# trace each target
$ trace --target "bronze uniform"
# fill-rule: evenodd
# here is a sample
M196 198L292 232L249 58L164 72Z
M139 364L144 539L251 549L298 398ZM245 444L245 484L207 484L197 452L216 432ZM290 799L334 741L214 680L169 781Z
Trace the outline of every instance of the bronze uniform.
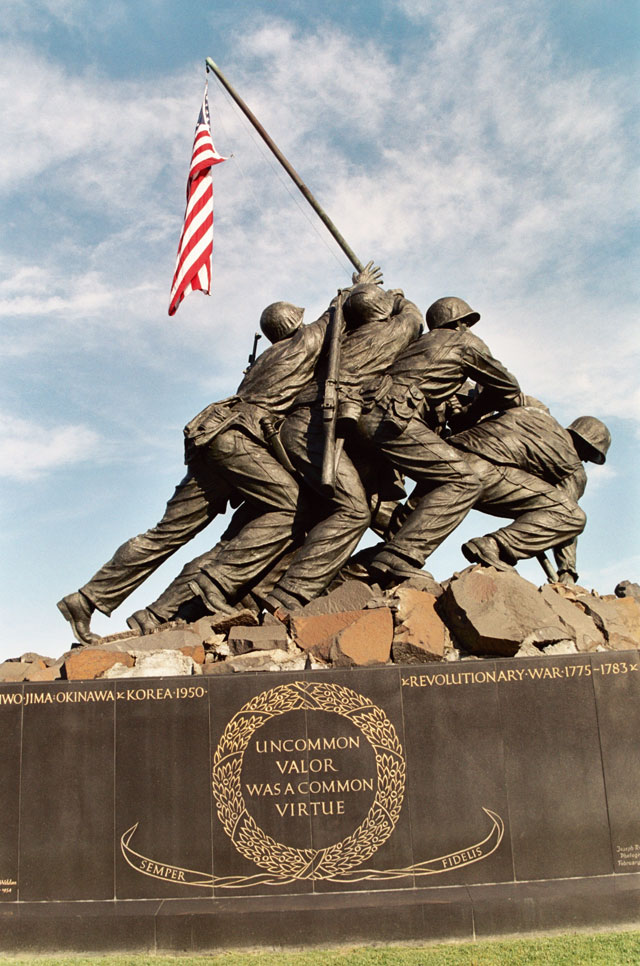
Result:
M420 568L427 558L463 519L476 501L481 490L481 482L460 452L441 439L434 430L437 426L436 408L460 390L468 378L483 387L483 401L488 409L512 403L520 394L518 381L491 354L487 346L467 329L436 328L424 335L402 352L388 372L369 389L369 407L360 422L361 433L372 446L398 469L420 485L420 496L413 511L397 532L386 544L376 560L392 568L396 565L400 568L407 563Z

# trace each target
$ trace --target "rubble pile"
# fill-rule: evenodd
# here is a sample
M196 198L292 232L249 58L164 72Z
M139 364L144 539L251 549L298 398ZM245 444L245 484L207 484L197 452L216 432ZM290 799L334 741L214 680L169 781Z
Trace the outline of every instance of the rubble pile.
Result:
M71 681L115 678L223 674L247 671L299 671L329 667L370 667L394 663L403 665L498 658L526 657L640 648L640 585L623 580L612 595L603 596L577 585L551 584L538 588L513 571L503 572L490 567L472 566L441 585L430 579L412 579L384 592L361 581L350 580L292 614L275 616L240 609L233 616L212 614L191 623L173 621L144 636L128 631L102 638L99 644L77 645L57 659L30 652L0 664L0 682L48 682L63 679Z

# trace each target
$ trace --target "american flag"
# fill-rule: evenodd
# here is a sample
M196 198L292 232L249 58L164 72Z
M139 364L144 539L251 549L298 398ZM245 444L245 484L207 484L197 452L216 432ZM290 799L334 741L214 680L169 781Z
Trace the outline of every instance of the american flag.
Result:
M216 150L212 140L208 102L208 85L205 85L202 105L196 126L187 187L187 201L183 228L178 248L176 266L170 295L169 316L174 315L179 305L185 296L196 290L211 294L211 261L213 245L213 191L211 170L213 166L225 160Z

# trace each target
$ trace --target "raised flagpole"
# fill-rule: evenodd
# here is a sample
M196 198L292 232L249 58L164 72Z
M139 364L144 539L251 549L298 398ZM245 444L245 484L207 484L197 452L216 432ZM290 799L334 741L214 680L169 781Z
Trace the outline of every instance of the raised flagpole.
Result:
M205 62L207 71L212 71L249 120L308 202L318 215L357 271L361 272L365 267L347 243L333 222L317 201L288 160L283 154L247 105L235 90L211 58L207 57Z

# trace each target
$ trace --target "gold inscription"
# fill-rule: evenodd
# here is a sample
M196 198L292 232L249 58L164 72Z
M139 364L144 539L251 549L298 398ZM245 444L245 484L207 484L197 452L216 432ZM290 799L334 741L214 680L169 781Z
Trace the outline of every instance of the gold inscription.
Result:
M403 750L393 726L383 711L364 696L341 685L320 681L295 681L258 694L244 705L227 724L214 754L212 786L218 817L237 850L266 872L259 873L259 879L290 881L299 878L319 879L332 877L363 863L388 839L397 823L404 795L405 767ZM306 762L300 757L284 758L284 751L324 751L324 738L304 737L281 739L292 743L285 748L276 741L272 751L270 741L255 734L271 720L295 711L338 714L359 732L360 741L372 749L376 759L375 774L368 778L339 774L341 761L338 757L314 755ZM247 806L251 798L263 796L281 818L344 815L347 809L346 799L322 796L368 791L369 808L361 823L346 838L320 849L298 848L277 841L259 827ZM272 752L272 781L266 783L245 783L242 774L244 756L250 745L254 753ZM332 748L360 748L360 742L350 742L348 733L336 737ZM135 827L124 834L123 851L128 848ZM296 796L314 796L300 802ZM302 748L296 750L296 742L303 742Z
M640 866L640 843L633 843L633 844L622 846L618 845L616 848L616 859L618 867L635 867Z
M314 751L341 750L360 747L360 736L353 737L340 736L328 738L307 738L255 741L255 748L258 753L302 751L310 750Z
M444 672L404 675L402 679L402 686L423 688L481 684L547 680L564 680L576 677L590 678L593 672L602 676L619 675L640 671L640 662L605 662L592 668L591 663L586 662L569 664L563 667L547 666L490 670L448 671Z
M604 663L593 669L604 676L625 674L640 670L640 661L635 663L620 661L621 662Z
M205 687L201 685L197 686L159 687L135 688L129 688L117 692L116 696L118 700L134 701L136 702L140 701L176 699L187 699L200 698L205 696L207 692Z
M0 895L10 895L13 891L17 885L17 881L12 878L0 878Z
M20 693L6 694L0 693L0 705L22 705L26 707L36 705L57 705L104 702L114 702L113 690L92 690L88 691L76 690L69 691L43 692L28 691L24 694Z
M282 761L276 760L276 766L281 774L290 774L292 773L301 774L309 772L315 773L332 771L335 772L339 770L333 764L333 759L328 758L324 759L312 759L308 762L304 759L296 761L297 760Z
M442 858L442 864L445 869L468 864L483 856L483 851L479 846L471 849L461 851L457 853Z
M70 704L109 703L117 700L131 701L180 700L206 697L207 691L203 685L192 686L132 688L115 692L111 689L77 689L62 691L50 691L4 692L0 689L0 706L24 706L45 705L58 706Z
M181 882L185 882L185 877L184 870L167 865L159 864L150 860L143 858L140 862L138 869L154 877L173 880Z
M288 815L292 817L324 815L344 814L345 810L345 804L343 800L335 801L316 801L291 803L287 803L282 806L276 803L276 809L281 817Z
M363 865L389 839L398 821L404 797L405 775L404 753L394 727L382 709L365 696L334 682L301 680L281 685L255 695L228 721L213 755L212 787L218 818L237 851L259 868L253 874L217 876L154 861L131 847L138 823L126 830L119 841L124 860L137 872L157 878L177 877L184 886L236 889L285 885L301 880L324 880L334 882L388 881L442 873L486 859L498 849L504 836L504 822L498 814L487 808L482 809L492 825L485 837L457 850L401 868L379 869ZM244 755L251 746L253 753L280 755L305 751L325 751L322 739L292 738L273 742L255 736L271 720L298 711L338 714L358 729L364 746L369 745L376 757L375 778L335 775L340 758L315 756L302 768L299 758L274 758L283 768L272 765L272 782L245 783L242 776ZM279 841L259 827L247 806L248 798L268 796L281 819L345 814L347 805L345 799L318 799L296 800L296 796L320 796L364 791L373 792L373 800L362 822L339 841L321 848L298 848ZM347 735L337 736L335 748ZM287 767L286 763L296 762L296 768Z
M278 773L289 778L289 780L258 783L245 783L245 790L249 798L283 798L287 796L321 796L375 791L374 778L351 777L347 778L321 778L317 776L331 776L340 772L333 757L309 758L275 758L274 762ZM271 739L256 740L253 745L259 754L332 749L342 750L360 747L360 736L339 735L334 737ZM339 799L312 798L302 802L274 802L275 809L281 817L288 816L292 817L341 815L345 813L345 800ZM304 776L300 781L297 776Z

